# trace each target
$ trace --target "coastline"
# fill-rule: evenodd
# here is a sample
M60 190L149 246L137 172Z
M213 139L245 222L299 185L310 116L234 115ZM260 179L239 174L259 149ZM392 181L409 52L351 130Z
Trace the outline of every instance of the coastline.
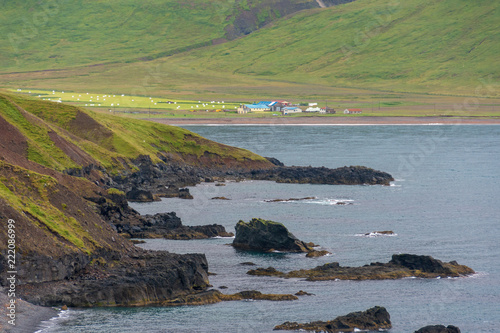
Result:
M284 126L288 125L295 126L319 125L328 126L342 125L349 126L382 125L500 125L500 118L458 117L375 117L371 116L353 117L312 117L277 117L273 118L269 117L265 118L191 118L184 119L180 118L144 118L147 120L169 125L269 125Z
M8 323L9 317L7 317L7 306L9 299L5 293L0 289L0 304L2 304L2 308L0 322L0 332L13 333L17 333L36 332L41 329L41 324L45 321L58 316L59 312L53 308L38 306L17 298L16 301L16 317L15 326Z

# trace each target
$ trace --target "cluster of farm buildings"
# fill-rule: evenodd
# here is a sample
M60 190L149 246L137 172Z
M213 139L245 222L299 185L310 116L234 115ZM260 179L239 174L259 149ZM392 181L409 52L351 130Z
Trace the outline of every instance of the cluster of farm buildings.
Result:
M240 106L237 110L239 114L243 114L251 112L281 112L282 115L286 115L305 112L306 113L313 113L334 114L337 112L332 108L328 107L324 107L320 108L317 103L309 103L307 107L299 107L299 105L293 104L287 101L283 100L276 100L272 101L261 101L257 103L251 104L245 104ZM346 114L358 114L362 113L362 109L345 109L343 113Z

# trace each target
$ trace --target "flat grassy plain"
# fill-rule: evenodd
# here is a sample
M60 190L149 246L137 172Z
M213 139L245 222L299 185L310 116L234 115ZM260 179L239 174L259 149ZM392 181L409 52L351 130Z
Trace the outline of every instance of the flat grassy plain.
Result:
M342 95L332 96L325 100L308 97L289 99L294 103L317 102L320 107L329 106L336 110L336 114L303 113L287 115L288 118L299 117L361 117L365 116L390 117L440 117L444 116L467 117L500 117L500 99L453 96L439 96L420 94L407 94L387 93L374 91L370 94L364 89L362 94L355 94L355 90L346 92ZM189 100L170 98L170 94L166 96L134 96L117 93L113 94L30 89L17 88L10 91L57 103L61 102L89 109L97 112L117 115L132 118L257 118L282 117L279 112L265 112L251 113L240 115L234 110L241 104L252 103L261 99L245 100L243 95L238 102L225 101L220 98L216 100ZM360 115L344 115L342 111L347 108L360 108L364 112ZM265 95L268 99L272 99L269 95Z

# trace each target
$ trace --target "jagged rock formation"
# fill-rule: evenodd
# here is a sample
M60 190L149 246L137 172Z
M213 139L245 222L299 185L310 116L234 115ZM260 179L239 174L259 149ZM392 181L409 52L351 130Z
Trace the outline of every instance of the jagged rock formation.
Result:
M235 235L228 233L222 225L185 226L175 212L165 213L158 213L154 215L141 215L129 206L124 196L116 193L115 192L110 200L106 201L101 198L93 199L100 206L100 214L104 219L112 224L116 231L127 238L161 238L185 240L192 239L204 239L218 236L223 237L231 237Z
M431 326L427 326L420 329L414 332L415 333L460 333L460 329L456 326L450 325L446 327L443 325L433 325Z
M394 254L390 262L386 263L373 263L360 267L346 267L340 266L338 262L329 263L307 270L301 270L284 273L270 267L266 269L260 268L248 271L247 274L251 275L268 276L277 276L287 278L305 278L310 281L341 280L372 280L397 279L414 276L424 278L451 277L466 276L474 273L474 270L464 265L460 265L455 261L447 263L435 259L429 256L425 256L408 254Z
M272 221L254 218L248 223L240 220L235 227L236 235L232 244L236 249L263 251L267 252L275 250L290 252L309 252L313 250L308 244L297 239L294 235L290 233L284 225L280 223Z
M319 321L301 324L296 322L286 322L280 325L275 326L273 330L302 330L320 332L336 333L339 332L352 332L356 330L367 330L374 331L390 329L392 326L389 313L384 307L377 306L362 312L356 312L350 313L344 316L340 316L331 321Z

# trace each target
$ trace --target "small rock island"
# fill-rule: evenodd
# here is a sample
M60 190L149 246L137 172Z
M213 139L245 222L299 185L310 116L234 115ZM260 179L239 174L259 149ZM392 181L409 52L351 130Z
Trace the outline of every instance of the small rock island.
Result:
M309 323L286 322L280 325L275 326L273 330L302 330L318 332L336 333L341 332L352 332L358 330L371 330L369 331L390 329L392 326L389 313L384 307L376 306L365 311L362 311L350 313L344 316L340 316L330 321L325 322L321 321L317 321Z
M307 253L313 251L312 245L299 240L291 233L287 229L283 224L268 220L258 218L254 218L249 222L239 221L235 227L236 235L232 244L235 248L243 250L252 250L265 252L280 251L300 253L301 252Z
M460 265L455 261L445 263L430 256L407 254L394 254L388 263L373 263L359 267L343 267L337 262L329 263L310 269L305 269L293 271L286 273L278 271L272 267L266 268L260 268L248 271L247 274L251 275L266 276L275 276L287 278L304 278L309 281L344 280L373 280L398 279L408 277L431 278L467 276L476 273L472 269L464 265Z

